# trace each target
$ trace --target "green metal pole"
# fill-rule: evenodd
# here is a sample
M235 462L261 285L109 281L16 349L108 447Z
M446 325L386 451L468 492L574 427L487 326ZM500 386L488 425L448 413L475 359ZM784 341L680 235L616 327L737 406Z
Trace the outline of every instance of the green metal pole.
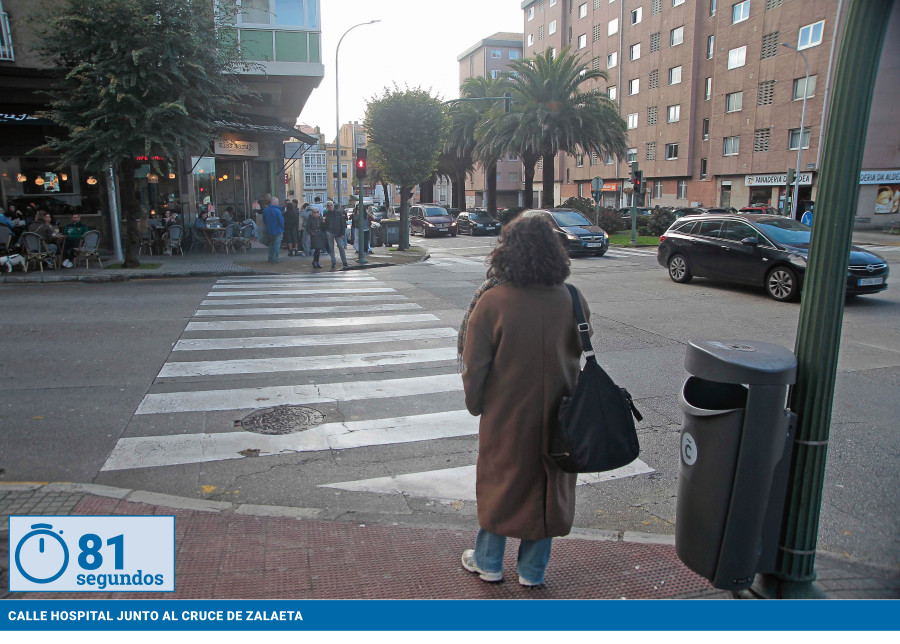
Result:
M850 0L834 78L834 91L827 119L816 208L795 348L798 361L798 378L791 394L790 407L799 417L788 489L777 572L774 576L763 576L757 583L767 596L790 598L822 597L822 591L813 583L816 577L814 565L839 350L853 218L857 203L860 172L877 69L893 0Z
M363 202L363 179L358 179L359 189L358 213L359 217L357 234L358 248L358 255L357 264L367 264L368 262L365 256L367 250L364 237L364 227L366 214Z

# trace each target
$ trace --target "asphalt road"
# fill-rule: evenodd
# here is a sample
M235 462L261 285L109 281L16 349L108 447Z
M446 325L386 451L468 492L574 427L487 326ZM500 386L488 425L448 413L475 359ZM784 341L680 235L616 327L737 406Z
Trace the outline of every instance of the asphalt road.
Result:
M348 293L289 293L322 288L319 284L188 279L101 284L9 285L0 287L4 311L0 356L0 481L82 481L203 498L308 508L323 517L414 525L475 526L475 509L469 485L477 448L476 421L461 413L453 334L485 270L484 258L495 238L413 239L431 250L425 263L370 271L326 285ZM697 280L687 285L672 284L651 251L611 249L607 257L572 260L572 281L585 292L593 313L594 344L603 365L637 400L642 411L640 464L613 479L598 477L579 487L576 527L670 533L674 530L680 412L676 399L686 374L682 367L686 342L691 339L756 339L793 347L800 305L776 303L760 291ZM847 303L825 483L819 545L824 550L883 564L900 565L897 428L900 375L900 288L858 299ZM313 429L276 436L252 434L253 416L282 399L323 415ZM362 333L401 334L389 341Z

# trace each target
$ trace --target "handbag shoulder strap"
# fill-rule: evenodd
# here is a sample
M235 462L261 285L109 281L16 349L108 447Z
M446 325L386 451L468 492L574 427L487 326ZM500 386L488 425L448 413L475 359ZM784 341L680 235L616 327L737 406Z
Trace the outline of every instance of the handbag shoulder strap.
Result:
M577 290L575 287L567 283L565 285L569 291L572 300L579 333L581 339L583 351L587 359L595 359L595 353L592 346L589 333L589 324L587 323Z

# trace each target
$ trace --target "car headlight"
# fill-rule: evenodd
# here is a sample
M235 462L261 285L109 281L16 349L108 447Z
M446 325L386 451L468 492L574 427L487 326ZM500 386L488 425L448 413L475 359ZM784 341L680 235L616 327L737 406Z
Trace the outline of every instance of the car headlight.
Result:
M434 224L427 222L426 221L426 226L430 227L434 227Z
M793 254L788 257L790 263L795 266L802 268L805 268L807 265L807 260L805 256L799 255L793 255Z
M567 239L574 241L579 240L579 237L576 235L569 233L566 234Z
M609 237L608 233L606 231L602 231L603 233L604 239L608 239Z
M450 227L456 227L457 225L457 223L456 222L452 222L450 225Z

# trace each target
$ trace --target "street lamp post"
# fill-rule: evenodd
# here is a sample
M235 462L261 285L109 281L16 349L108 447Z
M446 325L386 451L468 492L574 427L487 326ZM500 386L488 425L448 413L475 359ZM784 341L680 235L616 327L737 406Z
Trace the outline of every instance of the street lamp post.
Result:
M808 92L809 66L806 55L799 49L787 43L782 42L781 45L796 52L802 56L806 67L806 72L804 88L798 146L797 163L791 206L791 217L797 220L798 200L799 188L801 177L802 168L801 167L806 108Z
M376 23L381 21L374 19L370 21L357 24L347 29L341 37L336 48L335 61L336 117L336 158L337 192L337 208L342 209L341 175L340 140L339 96L339 52L340 46L344 38L349 32L357 27Z

